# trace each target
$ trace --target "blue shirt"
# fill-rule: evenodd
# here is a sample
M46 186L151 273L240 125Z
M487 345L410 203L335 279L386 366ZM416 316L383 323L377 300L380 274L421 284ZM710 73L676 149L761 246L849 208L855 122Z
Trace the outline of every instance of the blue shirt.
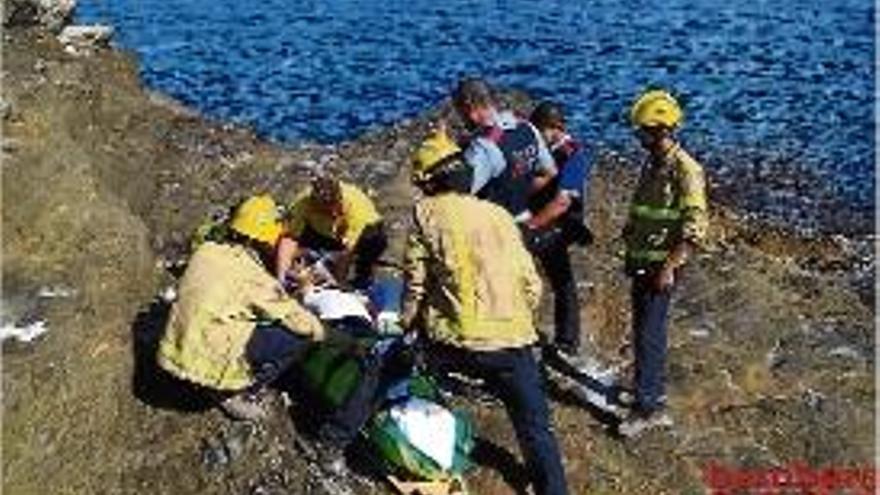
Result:
M591 160L589 160L589 155L586 149L581 147L572 154L565 163L560 165L558 186L560 191L564 191L577 198L583 200L585 185L591 169Z
M566 135L551 147L551 152L557 166L558 174L541 189L533 193L529 201L529 209L534 213L539 211L552 201L560 193L564 193L578 202L576 206L572 204L572 208L581 208L586 201L587 184L592 166L592 159L591 150L577 142L570 135Z

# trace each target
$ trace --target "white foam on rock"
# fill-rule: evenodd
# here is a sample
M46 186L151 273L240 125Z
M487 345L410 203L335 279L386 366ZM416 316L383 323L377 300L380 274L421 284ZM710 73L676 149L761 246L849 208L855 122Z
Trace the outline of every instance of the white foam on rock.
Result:
M25 343L30 343L44 334L48 332L48 327L46 321L42 320L37 320L25 325L20 325L9 323L4 323L0 328L0 341L4 341L10 338L14 338L20 342Z

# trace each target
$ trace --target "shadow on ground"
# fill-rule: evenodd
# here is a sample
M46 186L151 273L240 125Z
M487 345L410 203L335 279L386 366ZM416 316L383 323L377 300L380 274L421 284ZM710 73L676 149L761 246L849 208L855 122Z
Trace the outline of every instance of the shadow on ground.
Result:
M156 353L170 310L170 304L161 300L155 300L137 314L131 327L134 364L134 370L132 380L132 392L139 401L152 407L174 410L182 412L202 412L212 407L212 402L207 398L203 389L187 382L179 380L157 365Z

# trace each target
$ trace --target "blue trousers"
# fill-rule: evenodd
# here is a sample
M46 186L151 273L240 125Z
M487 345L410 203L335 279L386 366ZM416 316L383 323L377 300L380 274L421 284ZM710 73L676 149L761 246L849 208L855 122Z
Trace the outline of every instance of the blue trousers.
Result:
M662 399L665 395L665 371L667 356L667 320L672 288L661 291L654 288L655 275L650 272L633 276L631 289L632 305L633 339L635 362L635 373L636 399L638 408L648 413L663 406Z
M303 358L311 342L306 338L295 334L279 324L268 324L266 325L257 325L246 345L245 356L250 366L255 379L254 384L250 387L251 391L256 391L274 381L297 361Z
M513 425L535 492L539 495L563 495L568 493L563 466L557 442L550 425L550 415L539 368L530 347L481 352L445 345L433 344L426 349L426 364L435 372L446 373L454 371L483 379L494 393L502 400Z
M546 249L535 254L551 284L554 302L554 316L555 328L554 343L567 352L576 353L580 350L581 336L580 304L578 300L578 290L571 266L568 244L561 239L557 239Z

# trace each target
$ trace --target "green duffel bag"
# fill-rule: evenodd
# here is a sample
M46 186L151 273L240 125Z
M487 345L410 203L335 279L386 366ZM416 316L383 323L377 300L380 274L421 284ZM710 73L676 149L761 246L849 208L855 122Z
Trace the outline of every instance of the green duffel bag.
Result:
M318 396L323 400L325 404L333 408L341 406L349 398L361 381L363 376L360 359L349 352L329 345L318 344L311 349L306 356L301 366L307 383Z
M373 417L366 430L367 439L377 451L386 469L405 478L430 481L460 478L471 465L470 456L474 443L473 427L469 417L462 411L453 411L442 404L439 394L434 383L419 374L407 379L407 394L393 398Z

